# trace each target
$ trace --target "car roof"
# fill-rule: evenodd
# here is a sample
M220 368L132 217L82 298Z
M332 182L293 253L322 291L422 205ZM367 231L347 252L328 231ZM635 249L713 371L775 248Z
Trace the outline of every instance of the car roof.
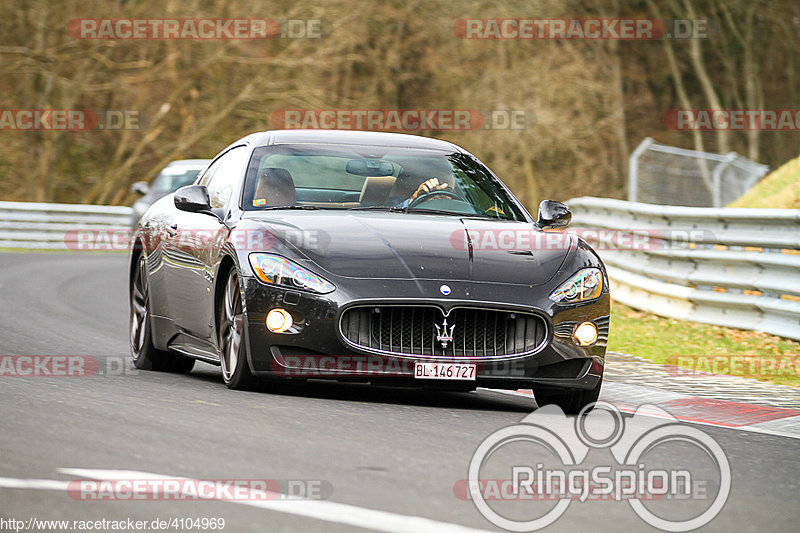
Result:
M178 160L172 161L166 165L167 167L174 166L187 166L191 167L200 166L206 166L212 159L186 159L184 160Z
M288 144L317 144L340 145L380 146L398 148L423 149L451 152L464 152L460 147L447 141L414 135L395 133L346 130L327 130L297 129L293 130L274 130L254 133L241 139L233 144L240 144L244 142L256 146Z

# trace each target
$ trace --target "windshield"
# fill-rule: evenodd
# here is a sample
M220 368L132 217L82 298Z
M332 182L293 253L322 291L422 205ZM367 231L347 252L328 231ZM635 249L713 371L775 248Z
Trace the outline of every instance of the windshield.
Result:
M282 145L256 148L250 162L243 197L243 208L250 211L287 208L413 211L510 220L525 220L525 216L499 183L481 163L466 154L435 151L366 146L341 146Z
M155 180L153 188L157 193L169 193L174 191L181 187L192 184L202 169L201 167L171 166L164 169Z

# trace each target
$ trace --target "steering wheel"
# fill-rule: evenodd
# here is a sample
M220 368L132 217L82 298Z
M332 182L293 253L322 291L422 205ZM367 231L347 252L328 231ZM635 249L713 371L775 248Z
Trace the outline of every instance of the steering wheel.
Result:
M443 195L459 201L464 201L462 197L458 194L452 191L444 190L434 190L420 195L409 203L408 206L409 208L414 207L419 204L434 199L433 196L438 195Z

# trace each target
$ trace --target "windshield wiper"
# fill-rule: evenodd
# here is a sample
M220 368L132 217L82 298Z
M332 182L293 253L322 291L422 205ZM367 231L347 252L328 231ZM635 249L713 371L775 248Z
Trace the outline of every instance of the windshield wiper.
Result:
M363 206L357 207L348 208L348 210L354 210L358 211L367 210L378 210L401 213L415 213L454 216L465 218L495 219L493 217L478 213L462 213L451 211L439 210L414 207L410 208L407 206Z
M462 213L451 211L439 210L433 209L419 208L415 207L411 208L405 207L407 208L403 208L403 212L430 214L442 215L455 216L463 218L494 218L487 215L483 215L479 213Z
M309 205L303 205L293 204L295 205L273 206L262 207L258 209L258 211L279 210L294 210L298 209L307 210L317 210L318 208L317 206Z
M347 209L356 211L367 210L380 210L394 212L407 212L408 208L401 206L385 206L377 205L373 206L366 206L352 207Z

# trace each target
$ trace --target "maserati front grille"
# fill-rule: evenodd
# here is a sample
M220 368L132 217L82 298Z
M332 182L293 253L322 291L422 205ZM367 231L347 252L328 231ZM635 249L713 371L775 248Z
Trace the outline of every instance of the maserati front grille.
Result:
M456 307L446 317L440 308L433 306L379 306L354 306L344 311L340 323L340 333L353 346L373 352L397 355L438 357L442 356L483 358L521 355L535 352L541 347L546 337L546 324L543 318L536 314L504 310Z

